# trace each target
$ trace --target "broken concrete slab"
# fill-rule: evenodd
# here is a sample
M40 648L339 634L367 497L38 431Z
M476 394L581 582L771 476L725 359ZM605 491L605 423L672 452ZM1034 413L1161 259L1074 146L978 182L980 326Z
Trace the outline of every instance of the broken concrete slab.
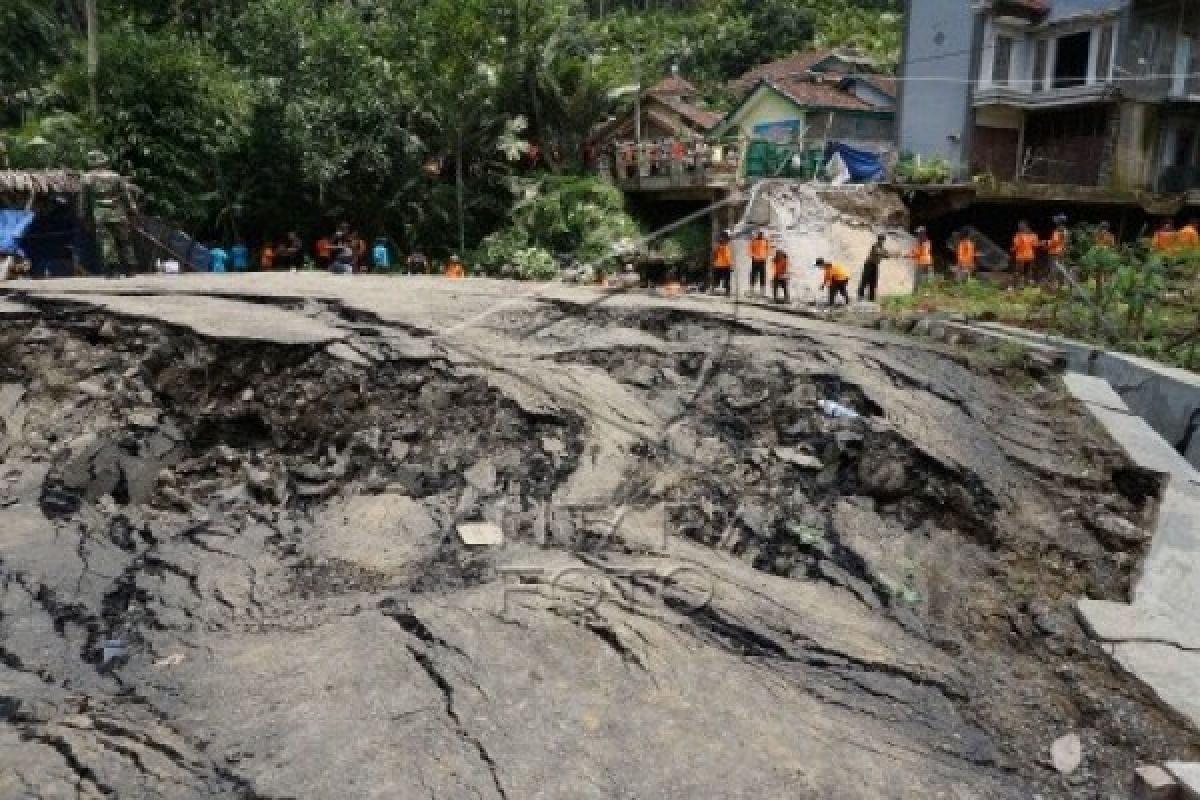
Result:
M1178 796L1179 784L1175 778L1162 767L1154 765L1146 765L1138 768L1135 772L1135 780L1133 792L1133 800L1181 800Z
M94 293L74 294L32 292L34 296L44 300L88 305L104 309L119 316L135 319L157 321L189 330L204 338L224 340L269 342L286 345L323 345L346 338L350 334L299 314L290 313L272 306L211 297L184 297L168 295L125 296Z
M1068 390L1075 398L1085 403L1121 413L1131 413L1124 401L1106 380L1074 372L1065 373L1062 379Z
M1172 447L1141 417L1092 405L1091 410L1108 432L1126 451L1135 462L1141 467L1192 482L1200 481L1200 475L1182 455Z
M1181 800L1200 800L1200 763L1170 762L1163 766L1167 772L1178 781L1182 796Z
M1082 598L1076 606L1088 631L1097 640L1111 643L1134 642L1168 644L1184 650L1193 650L1200 653L1200 619L1169 614L1164 610Z

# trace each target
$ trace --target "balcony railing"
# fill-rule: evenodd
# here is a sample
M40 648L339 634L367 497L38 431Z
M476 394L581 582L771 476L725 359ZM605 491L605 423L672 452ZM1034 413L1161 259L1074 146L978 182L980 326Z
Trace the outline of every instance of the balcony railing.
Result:
M614 142L610 152L601 159L601 169L609 175L617 186L626 190L656 191L687 188L726 187L736 185L741 167L742 143L737 140L707 142L668 139L639 143L630 141Z

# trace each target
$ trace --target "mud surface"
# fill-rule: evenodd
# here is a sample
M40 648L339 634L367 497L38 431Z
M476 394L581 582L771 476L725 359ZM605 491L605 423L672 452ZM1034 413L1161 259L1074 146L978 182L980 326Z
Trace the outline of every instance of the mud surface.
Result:
M617 299L597 305L583 292L516 301L502 284L468 289L457 306L432 284L415 282L403 300L334 292L234 299L237 326L253 325L255 305L287 317L287 336L236 336L179 297L106 302L46 294L25 299L37 312L0 318L0 798L194 797L563 798L1126 798L1137 763L1200 757L1196 736L1112 666L1081 630L1070 608L1078 596L1124 599L1159 486L1126 463L1048 376L771 313L734 317L703 306ZM1084 741L1083 767L1064 777L1050 764L1050 743L1073 732ZM465 523L494 523L504 531L503 546L468 547L458 534ZM863 416L833 420L817 404L833 399Z

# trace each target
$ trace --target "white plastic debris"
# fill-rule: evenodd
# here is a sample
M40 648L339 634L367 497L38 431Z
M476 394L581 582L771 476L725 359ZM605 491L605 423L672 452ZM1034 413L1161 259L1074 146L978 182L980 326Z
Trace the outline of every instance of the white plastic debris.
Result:
M857 412L838 403L828 400L821 400L818 405L824 413L831 418L852 419L857 419L861 417Z
M104 640L102 654L102 663L107 664L116 659L125 657L128 653L128 645L124 640L118 639Z
M459 536L463 543L469 546L498 546L504 544L504 534L500 526L490 523L464 523L457 526Z

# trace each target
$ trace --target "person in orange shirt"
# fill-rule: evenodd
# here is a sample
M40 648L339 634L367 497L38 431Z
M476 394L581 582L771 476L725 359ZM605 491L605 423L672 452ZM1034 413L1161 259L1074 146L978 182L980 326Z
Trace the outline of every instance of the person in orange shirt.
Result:
M1018 231L1014 238L1012 248L1016 270L1017 286L1022 289L1029 280L1034 268L1040 243L1038 236L1034 233L1027 221L1020 221Z
M1196 220L1192 219L1182 228L1178 231L1176 244L1179 249L1186 249L1191 250L1200 247L1200 231Z
M731 278L733 266L733 255L730 231L724 231L720 236L712 256L713 284L713 289L719 289L723 287L727 296L731 296Z
M1066 256L1069 242L1069 232L1067 226L1067 216L1059 215L1054 218L1055 228L1049 240L1044 243L1048 257L1049 282L1054 285L1063 274L1065 269L1064 260Z
M758 285L761 294L765 297L766 279L766 267L770 252L770 246L764 231L759 230L749 244L749 250L751 262L750 285L751 294Z
M977 258L977 246L969 233L965 232L959 237L956 247L956 272L959 279L964 281L970 279L976 270Z
M783 249L777 249L772 262L773 271L772 280L773 300L780 303L779 294L782 289L783 304L790 304L788 267L789 269L789 256Z
M270 242L266 242L261 249L259 261L260 270L265 271L273 271L275 260L275 252L274 248Z
M332 243L328 237L321 237L316 243L315 248L317 265L322 270L328 270L332 259Z
M925 227L919 227L916 232L917 240L915 245L908 257L913 260L916 268L915 275L914 288L918 288L926 282L932 275L934 264L933 244Z
M447 264L444 271L444 278L455 280L460 280L466 278L466 272L463 264L457 255L452 255Z
M1158 254L1168 253L1176 249L1178 239L1178 235L1172 222L1168 220L1163 223L1154 235L1152 239L1152 249Z
M828 262L823 258L818 258L815 265L823 270L823 280L820 288L829 290L829 307L833 308L839 295L843 298L846 305L850 304L848 289L850 274L844 267L836 263Z

